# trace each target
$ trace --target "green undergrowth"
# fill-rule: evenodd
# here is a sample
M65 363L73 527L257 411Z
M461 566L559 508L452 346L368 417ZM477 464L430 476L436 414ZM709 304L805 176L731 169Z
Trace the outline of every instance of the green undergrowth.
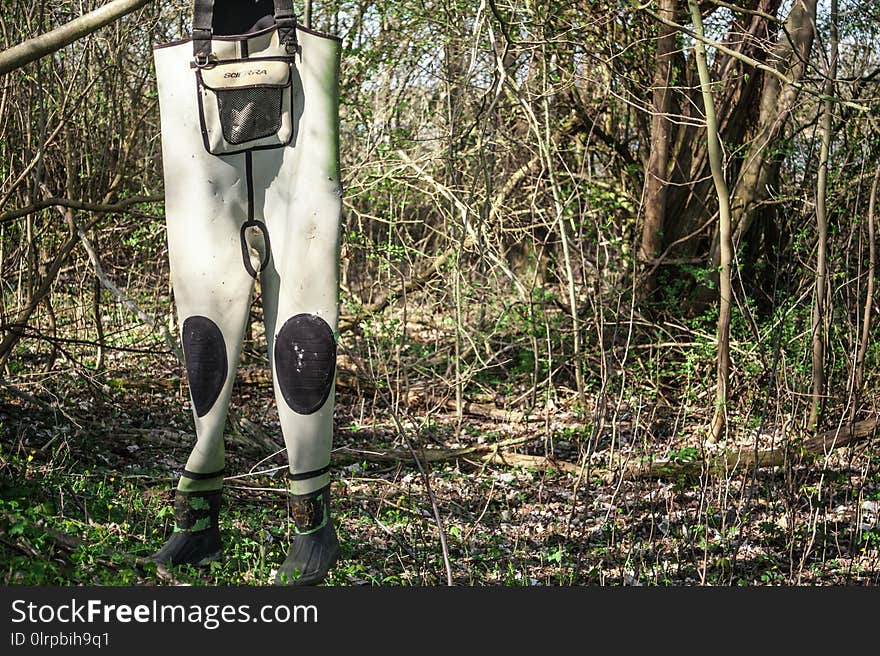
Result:
M703 451L686 439L668 435L661 441L623 440L629 435L558 413L549 440L527 440L544 429L541 421L518 427L466 417L458 426L452 413L409 417L409 440L422 449L509 442L519 434L528 441L507 448L535 458L546 456L573 463L591 452L599 468L607 466L613 451L630 459L661 457L678 466L693 465L702 475L670 480L606 480L593 471L580 476L557 469L479 462L476 454L423 466L430 479L430 495L420 470L410 459L371 461L368 454L407 450L389 422L365 421L381 414L364 412L343 395L338 408L340 422L334 442L337 455L351 454L334 465L332 501L341 554L323 585L446 585L446 557L455 584L476 586L877 584L880 566L880 459L870 442L821 465L796 464L737 475L702 476ZM72 420L22 405L0 409L0 583L8 585L269 585L286 554L291 529L282 477L269 473L285 463L283 453L272 459L272 444L248 442L243 435L230 440L227 451L228 476L220 522L225 550L223 560L201 568L181 567L168 571L141 560L158 550L173 531L172 500L177 471L192 446L185 406L171 404L167 395L123 405L110 391L104 401L111 412L86 419L85 409ZM252 420L272 435L272 422L253 413ZM66 409L79 408L74 386ZM436 516L442 520L445 541L440 541Z
M221 519L225 550L223 561L204 567L175 567L171 580L153 564L141 560L160 548L173 529L171 494L173 484L161 471L126 475L101 467L76 468L76 463L58 464L39 450L10 451L8 445L0 443L0 558L3 585L133 585L175 583L214 585L267 585L286 553L288 523L284 501L254 502L242 499L230 492Z

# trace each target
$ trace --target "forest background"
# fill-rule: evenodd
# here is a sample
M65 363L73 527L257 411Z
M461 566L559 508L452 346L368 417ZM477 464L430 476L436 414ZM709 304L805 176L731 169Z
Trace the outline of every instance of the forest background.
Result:
M877 440L880 344L876 338L876 211L880 166L880 7L869 0L650 0L439 0L310 0L299 4L303 23L343 38L339 108L344 195L340 333L333 490L342 554L328 585L876 585L880 580L880 453ZM0 30L0 578L5 584L266 584L284 555L289 528L283 482L285 455L273 399L257 295L228 420L224 561L204 570L159 572L136 561L159 547L171 529L169 496L192 444L192 420L168 274L158 109L151 46L187 35L192 13L189 1L117 0L122 16L39 56L12 48L108 4L99 0L2 1Z

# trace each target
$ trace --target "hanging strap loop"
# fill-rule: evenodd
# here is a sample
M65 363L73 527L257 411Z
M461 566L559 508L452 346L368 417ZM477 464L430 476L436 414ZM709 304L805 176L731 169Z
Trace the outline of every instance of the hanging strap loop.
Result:
M274 0L274 17L278 32L280 44L284 45L289 55L292 54L297 50L296 27L297 22L292 0Z
M211 41L213 29L212 25L213 17L213 0L194 0L192 35L195 64L200 67L207 66L212 56L211 49Z
M211 40L213 36L213 18L215 6L215 0L194 0L192 33L194 60L196 67L204 67L210 65L214 59L211 49ZM286 49L289 54L293 54L297 50L296 28L297 22L292 0L273 0L274 8L274 18L278 33L279 41Z

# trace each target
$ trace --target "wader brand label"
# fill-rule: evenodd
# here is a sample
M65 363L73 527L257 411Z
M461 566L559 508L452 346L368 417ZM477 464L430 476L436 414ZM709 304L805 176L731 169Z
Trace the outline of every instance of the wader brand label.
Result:
M287 85L290 77L290 65L283 61L267 61L258 63L246 61L221 64L200 71L203 84L207 87L215 90L226 89L238 86L248 86L253 84L282 85Z
M293 88L291 64L282 60L243 60L223 63L196 71L205 148L211 153L218 155L237 153L249 150L281 147L290 143L294 132L293 117L291 112Z
M268 69L255 69L244 72L239 72L229 71L224 74L224 79L239 78L243 76L268 76Z

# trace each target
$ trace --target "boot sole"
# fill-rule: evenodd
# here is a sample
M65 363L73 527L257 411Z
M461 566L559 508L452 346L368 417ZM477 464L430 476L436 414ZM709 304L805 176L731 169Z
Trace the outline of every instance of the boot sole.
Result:
M177 562L155 558L154 556L138 559L138 563L142 565L153 563L161 565L165 567L172 567L190 564L198 567L222 560L223 554L222 550L207 555L197 561L185 561Z
M313 586L323 581L329 571L336 563L339 557L339 550L337 549L324 570L316 573L308 577L300 577L289 582L280 582L276 573L275 585L280 586Z

